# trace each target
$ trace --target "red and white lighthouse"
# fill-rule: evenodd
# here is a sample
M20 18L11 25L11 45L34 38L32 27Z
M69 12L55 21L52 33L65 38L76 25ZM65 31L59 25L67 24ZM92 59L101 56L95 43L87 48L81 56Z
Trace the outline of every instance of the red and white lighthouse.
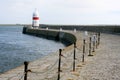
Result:
M33 29L34 28L38 28L39 26L39 14L37 9L36 8L33 14L33 18L31 19L33 19L32 24Z

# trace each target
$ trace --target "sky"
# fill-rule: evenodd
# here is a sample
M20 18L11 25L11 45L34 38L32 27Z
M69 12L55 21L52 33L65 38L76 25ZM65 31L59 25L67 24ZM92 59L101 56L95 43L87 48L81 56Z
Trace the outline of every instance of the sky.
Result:
M32 16L35 9L36 8L37 8L39 13L40 19L40 24L62 24L85 25L103 24L106 24L111 25L109 24L116 25L120 25L120 0L1 0L0 3L0 24L32 24Z

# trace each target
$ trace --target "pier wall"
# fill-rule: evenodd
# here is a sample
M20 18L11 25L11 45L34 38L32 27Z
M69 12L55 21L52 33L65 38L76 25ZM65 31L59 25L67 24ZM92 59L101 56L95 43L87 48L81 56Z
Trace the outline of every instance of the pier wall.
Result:
M23 33L26 34L35 35L33 36L43 37L48 39L57 40L55 41L60 41L66 45L67 46L72 44L77 41L76 40L75 34L74 36L72 33L70 33L64 32L52 30L38 29L30 29L26 27L23 28Z
M42 28L46 28L47 27L51 29L60 29L61 28L65 30L74 30L75 27L77 29L75 30L88 31L97 32L110 33L120 33L120 26L116 25L52 25L40 24L41 29Z
M90 31L95 32L110 33L116 33L120 34L120 26L118 25L92 25L94 26L90 25L54 25L40 24L40 29L30 29L29 26L31 25L25 25L25 27L23 29L23 33L28 34L34 35L36 36L43 37L49 39L53 39L57 41L60 41L67 45L69 45L75 42L76 40L75 36L72 34L65 32L56 31L54 30L55 31L51 30L46 30L46 28L51 29L55 29L59 30L61 28L64 30L74 30L74 29L82 31Z

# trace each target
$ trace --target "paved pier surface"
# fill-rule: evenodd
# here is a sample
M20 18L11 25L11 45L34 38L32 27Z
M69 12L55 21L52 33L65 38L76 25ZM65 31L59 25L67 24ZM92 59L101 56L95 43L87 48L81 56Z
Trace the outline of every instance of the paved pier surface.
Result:
M73 54L74 52L73 45L70 46L64 49L62 52L63 55L61 59L61 79L59 80L120 80L120 42L120 35L105 34L101 34L101 40L100 44L93 54L93 56L88 56L88 40L86 46L85 61L86 62L82 62L82 41L83 32L78 31L78 32L75 33L72 31L73 34L75 34L78 40L77 39L76 57L76 67L74 72L73 69ZM29 63L28 68L29 69L28 76L28 80L57 80L58 74L57 66L58 68L58 59L59 51L57 51L57 52L44 57L44 58L34 61ZM0 80L24 80L24 66L20 66L20 67L11 70L0 75ZM92 35L94 33L89 33L89 35ZM71 32L70 30L69 32Z
M97 50L96 49L95 56L88 59L86 65L84 67L83 66L81 70L79 70L80 75L79 78L81 80L120 80L120 74L119 76L120 72L120 35L118 36L119 35L106 34L102 34L101 37L101 43L98 49Z

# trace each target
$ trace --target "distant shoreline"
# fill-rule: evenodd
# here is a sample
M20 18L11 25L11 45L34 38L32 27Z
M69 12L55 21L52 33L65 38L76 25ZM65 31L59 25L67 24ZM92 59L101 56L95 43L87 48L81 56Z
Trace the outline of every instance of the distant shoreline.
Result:
M119 26L120 28L120 25L112 24L114 25L104 24L92 24L94 25L90 24L85 25L79 24L75 24L77 25L71 24L40 24L38 25L43 25L56 26L108 26L106 27L111 26ZM0 24L0 26L21 26L30 25L32 24Z
M25 24L0 24L0 26L23 26L27 24Z

